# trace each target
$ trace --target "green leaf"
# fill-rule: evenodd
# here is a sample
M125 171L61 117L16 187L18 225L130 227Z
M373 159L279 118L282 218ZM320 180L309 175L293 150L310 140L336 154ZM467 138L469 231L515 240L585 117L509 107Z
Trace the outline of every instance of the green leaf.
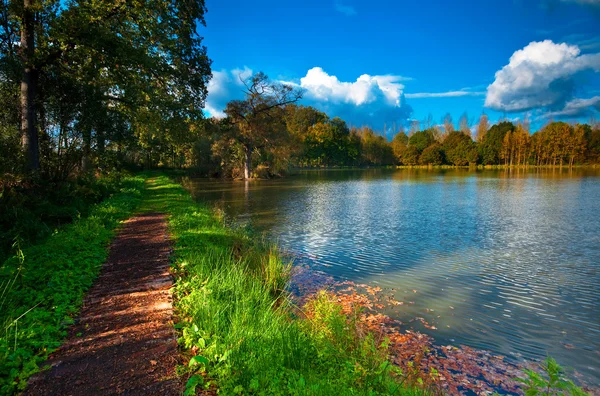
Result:
M201 364L207 365L209 364L209 360L206 358L202 356L198 355L191 358L189 362L188 367L190 367Z
M203 384L205 379L201 376L196 374L190 377L186 384L186 388L184 394L184 396L190 396L195 395L195 391L197 386Z

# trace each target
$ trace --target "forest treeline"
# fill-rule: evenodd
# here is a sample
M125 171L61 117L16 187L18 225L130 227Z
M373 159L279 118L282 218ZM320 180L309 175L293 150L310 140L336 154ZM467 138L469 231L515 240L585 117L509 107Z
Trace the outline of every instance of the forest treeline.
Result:
M478 164L516 166L532 165L539 166L571 166L575 164L595 164L600 162L600 124L570 124L563 122L550 122L532 135L526 123L515 123L503 121L490 126L486 115L482 115L475 133L471 134L471 129L455 130L452 123L423 129L413 122L408 133L401 128L390 141L370 127L350 127L340 118L332 118L312 107L290 104L280 114L281 129L275 143L253 151L252 161L257 176L263 177L284 172L291 167L370 166L393 165L440 165L463 166ZM236 125L236 121L228 117L220 120L208 120L207 131L192 148L192 158L200 162L190 165L231 177L243 177L245 150L231 131Z

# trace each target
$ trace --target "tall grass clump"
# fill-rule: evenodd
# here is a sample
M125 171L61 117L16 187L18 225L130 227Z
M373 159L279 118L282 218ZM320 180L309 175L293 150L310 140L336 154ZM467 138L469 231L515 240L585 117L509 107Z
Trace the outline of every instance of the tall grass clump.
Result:
M0 265L0 394L12 394L24 389L29 376L39 370L39 366L66 336L67 325L71 324L82 302L84 294L92 284L107 256L107 248L120 221L128 218L143 199L144 180L141 176L121 179L118 191L104 201L89 208L87 217L79 218L53 232L42 243L22 248L19 243L15 243L13 256Z
M386 342L360 330L357 321L343 314L340 305L326 294L319 295L307 308L312 312L304 316L292 304L285 291L291 268L274 247L245 231L226 227L210 208L195 203L184 189L163 176L157 176L149 184L145 210L168 212L171 235L175 241L173 261L175 307L180 334L179 341L189 359L189 367L181 369L189 378L186 394L191 394L200 389L217 390L224 394L327 395L425 394L423 390L404 386L400 371L389 363Z

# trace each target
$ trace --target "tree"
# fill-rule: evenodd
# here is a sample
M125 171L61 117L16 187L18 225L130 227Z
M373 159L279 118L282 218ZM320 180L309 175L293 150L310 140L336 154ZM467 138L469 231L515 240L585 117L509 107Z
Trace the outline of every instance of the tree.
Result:
M445 157L448 162L453 165L460 166L468 165L469 163L473 163L477 161L477 153L475 144L470 137L462 132L454 131L449 134L442 145Z
M345 122L337 117L326 122L319 122L309 127L304 141L305 149L302 157L311 165L324 166L339 165L345 165L351 162L353 158L350 154L350 132Z
M432 130L430 129L428 130L420 131L414 134L410 137L408 142L409 146L415 146L419 154L423 152L423 150L435 142Z
M404 165L408 165L410 166L418 164L419 156L420 154L416 146L412 145L408 145L402 156L402 162Z
M408 136L403 132L398 132L392 140L391 145L393 153L397 161L401 164L403 154L407 147L408 143Z
M420 122L417 120L412 120L410 124L410 126L408 136L411 137L420 130Z
M542 129L542 133L545 135L544 139L549 150L546 156L548 161L547 164L551 162L554 167L557 163L562 167L564 161L567 155L567 145L573 129L570 125L564 122L551 122Z
M513 154L513 160L516 160L516 166L525 165L527 161L527 153L529 152L530 142L530 136L527 130L527 125L525 124L519 123L512 134Z
M314 161L314 150L313 143L308 133L309 128L319 123L326 123L330 120L326 114L310 106L299 106L295 104L290 104L285 107L285 121L291 140L289 144L292 150L292 156L296 156L301 166L312 165L306 162Z
M461 116L459 120L459 130L463 133L469 136L471 136L471 126L472 122L469 119L467 112L465 111Z
M477 129L477 137L476 135L477 142L481 143L483 140L490 127L488 117L484 112L480 117L480 118Z
M363 163L367 165L390 165L394 163L394 155L391 147L383 136L377 134L370 128L365 127L358 129L357 134L361 140L361 154Z
M479 145L479 154L484 165L495 165L499 163L500 157L505 136L506 133L515 129L515 125L510 122L504 121L492 126L481 141Z
M442 146L437 142L424 149L419 158L419 163L422 165L441 165L443 162L443 155Z
M586 139L586 134L591 134L591 129L589 125L583 124L577 124L572 130L570 135L567 141L567 149L569 160L569 167L572 167L575 162L579 160L583 160L585 154L587 142Z
M302 91L285 84L270 82L265 73L259 72L244 81L246 99L230 101L226 107L225 112L233 125L234 139L242 145L244 152L244 179L251 179L251 162L252 154L257 150L274 145L276 141L281 140L287 132L285 121L285 106L297 102L302 96Z
M586 138L587 144L586 156L589 162L596 163L600 163L600 123L595 123L589 132L588 136Z
M288 131L293 135L299 137L301 140L305 138L308 128L318 123L323 123L328 121L329 117L324 113L310 106L300 106L293 104L285 106L285 111L286 115L285 119Z
M37 100L38 70L34 61L35 57L35 42L36 18L35 20L36 5L33 0L24 0L20 14L21 27L20 52L23 65L23 77L21 83L21 140L23 148L26 154L28 169L36 171L40 169L39 156L36 105Z
M444 133L446 136L450 133L454 131L454 128L452 116L451 117L450 113L448 113L443 117Z
M210 63L197 29L199 24L204 24L204 0L149 2L125 2L118 0L92 1L18 0L2 2L0 30L0 66L6 84L15 87L20 84L21 130L22 143L29 169L36 171L41 168L40 143L48 156L56 153L57 142L66 130L85 160L90 157L93 143L101 155L110 143L111 129L106 120L125 119L125 124L134 125L137 117L144 117L149 113L157 114L152 119L161 123L147 130L167 132L181 129L172 127L174 123L201 119L208 82L211 76ZM59 136L53 135L55 130L61 130ZM81 129L73 130L73 125L79 125ZM14 44L20 36L19 46Z
M435 125L433 118L433 116L430 112L427 117L422 121L422 126L423 124L424 129L430 129L436 126Z
M504 160L504 166L512 166L514 147L513 131L508 131L504 136L504 138L502 142L502 146L499 154L499 158Z

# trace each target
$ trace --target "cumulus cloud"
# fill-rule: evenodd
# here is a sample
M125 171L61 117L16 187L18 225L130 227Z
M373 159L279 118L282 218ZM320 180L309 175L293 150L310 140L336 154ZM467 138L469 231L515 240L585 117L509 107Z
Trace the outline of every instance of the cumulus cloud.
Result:
M557 44L549 40L539 42L533 42L522 49L515 52L511 57L508 64L495 74L495 80L487 89L485 106L500 111L522 111L537 108L549 108L554 110L563 106L572 98L576 85L576 75L587 70L600 71L600 54L581 54L579 47L575 45L569 45L565 43Z
M347 16L352 16L357 14L357 13L354 7L346 5L345 5L337 0L334 5L336 10L337 11Z
M399 82L406 80L403 77L390 75L377 76L371 76L367 74L363 74L354 82L340 82L337 77L329 74L319 67L314 67L307 72L306 76L300 79L300 86L308 91L308 95L318 100L326 101L352 103L358 106L376 101L382 97L391 105L399 105L400 97L405 86Z
M339 116L354 125L360 125L367 124L372 125L386 122L405 121L412 112L412 108L406 104L403 93L404 86L401 82L411 79L394 75L373 75L363 74L352 82L341 81L335 76L329 74L319 67L314 67L307 72L306 76L301 78L299 86L305 90L304 102L324 111L331 116Z
M482 96L486 94L485 92L468 91L464 90L458 91L439 92L431 93L408 93L404 96L409 99L418 98L440 98L452 97L475 96Z
M593 115L600 110L600 96L595 96L588 99L575 98L567 102L562 110L545 113L544 117L549 118L576 118Z
M369 125L380 127L383 123L404 122L412 115L412 108L405 102L403 81L407 81L411 78L393 75L373 75L363 74L354 81L349 82L341 81L334 75L330 75L318 66L307 71L305 76L295 81L279 80L280 83L292 85L304 89L304 96L300 104L310 105L326 113L331 117L339 117L354 126ZM245 68L241 69L215 71L208 87L208 95L205 109L210 116L219 117L225 117L223 111L230 100L244 98L244 86L242 81L252 75L252 70Z
M250 77L253 73L251 69L245 67L242 69L234 69L230 71L225 70L217 71L213 71L211 80L208 85L208 94L205 106L205 109L211 116L219 118L225 117L224 110L228 101L235 99L243 98L243 81Z

